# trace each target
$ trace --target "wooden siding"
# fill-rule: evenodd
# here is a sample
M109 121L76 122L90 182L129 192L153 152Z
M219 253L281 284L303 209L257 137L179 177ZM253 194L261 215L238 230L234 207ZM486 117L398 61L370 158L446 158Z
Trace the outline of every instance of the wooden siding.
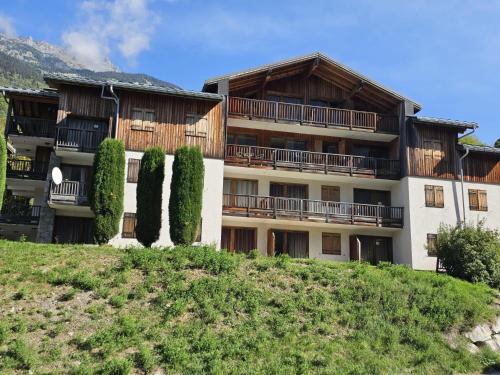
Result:
M159 146L163 148L167 154L173 154L177 148L183 145L199 145L205 157L218 158L223 158L224 132L222 124L222 103L197 99L184 98L127 91L117 91L120 101L120 116L118 138L124 140L126 150L139 151L144 151L146 147ZM63 124L67 116L80 116L106 120L109 124L110 134L112 129L114 110L114 101L101 99L101 89L63 85L60 89L60 103L57 120L59 124ZM132 129L132 111L136 107L155 111L155 121L151 131ZM186 135L186 117L189 113L207 117L207 129L206 136L192 136Z
M421 176L448 179L460 179L459 158L465 151L457 151L458 143L458 133L456 129L437 126L418 125L409 123L407 125L408 139L408 171L410 176ZM500 155L471 151L463 161L464 173L464 180L472 182L485 183L500 183ZM436 142L441 144L441 150L436 153Z
M123 139L127 150L141 151L150 146L161 146L169 154L173 154L177 148L183 145L199 145L205 157L223 158L224 132L222 124L222 103L209 101L145 94L135 94L127 92L118 94L121 100L120 122L118 138ZM137 130L132 129L132 108L142 108L155 110L155 120L153 131ZM207 117L208 122L206 137L186 135L187 126L186 117L189 113Z
M480 153L476 152L470 152L468 156L464 160L464 180L473 182L484 183L500 183L500 155Z
M408 167L409 175L414 176L423 176L450 179L457 179L457 171L458 155L456 150L457 134L457 130L435 126L427 126L411 124L408 128L409 135L408 150ZM441 151L437 152L428 145L428 141L434 141L441 144Z

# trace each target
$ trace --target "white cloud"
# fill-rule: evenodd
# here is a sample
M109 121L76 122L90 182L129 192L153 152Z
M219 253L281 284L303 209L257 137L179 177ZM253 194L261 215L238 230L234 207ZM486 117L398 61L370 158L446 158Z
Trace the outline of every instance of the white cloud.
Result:
M64 45L77 60L95 70L102 70L109 66L109 53L116 50L127 59L129 64L134 64L138 54L150 48L150 39L160 18L150 10L150 0L87 0L80 5L80 20L74 30L63 33L62 37Z
M16 36L16 33L12 18L2 14L0 14L0 32L4 33L8 36Z

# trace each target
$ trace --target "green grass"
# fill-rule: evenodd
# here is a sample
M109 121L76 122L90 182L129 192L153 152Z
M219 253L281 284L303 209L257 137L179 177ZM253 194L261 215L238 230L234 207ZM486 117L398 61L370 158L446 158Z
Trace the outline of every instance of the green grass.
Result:
M47 374L106 374L153 373L160 367L168 374L304 374L376 374L399 373L435 374L475 372L500 363L498 356L485 349L475 355L464 350L465 341L458 340L456 348L450 348L445 333L463 331L478 323L492 319L496 312L491 304L497 292L483 285L476 285L432 273L414 271L402 266L383 265L374 267L363 264L261 257L252 253L248 258L206 248L179 247L174 249L130 249L126 251L110 248L35 244L0 241L0 374L33 372Z

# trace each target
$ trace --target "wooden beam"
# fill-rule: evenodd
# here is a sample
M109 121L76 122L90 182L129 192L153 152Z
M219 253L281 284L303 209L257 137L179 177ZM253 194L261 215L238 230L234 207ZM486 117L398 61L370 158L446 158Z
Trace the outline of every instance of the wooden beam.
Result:
M362 80L360 80L352 89L348 94L345 100L351 99L351 98L362 90L364 86L365 82Z
M317 68L319 65L319 59L317 56L307 71L304 76L305 79L308 79L313 73Z

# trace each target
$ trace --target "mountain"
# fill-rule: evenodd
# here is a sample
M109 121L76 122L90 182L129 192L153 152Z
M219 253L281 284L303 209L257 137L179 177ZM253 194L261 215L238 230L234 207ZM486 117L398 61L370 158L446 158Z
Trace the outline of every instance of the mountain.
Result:
M35 41L30 37L21 38L13 37L0 33L0 85L9 86L32 87L37 88L47 86L43 80L43 74L49 72L70 73L93 79L114 79L129 82L134 82L171 87L177 87L176 85L155 78L146 74L139 74L122 72L113 64L109 61L106 62L106 71L94 71L88 66L79 62L64 49L44 41Z

